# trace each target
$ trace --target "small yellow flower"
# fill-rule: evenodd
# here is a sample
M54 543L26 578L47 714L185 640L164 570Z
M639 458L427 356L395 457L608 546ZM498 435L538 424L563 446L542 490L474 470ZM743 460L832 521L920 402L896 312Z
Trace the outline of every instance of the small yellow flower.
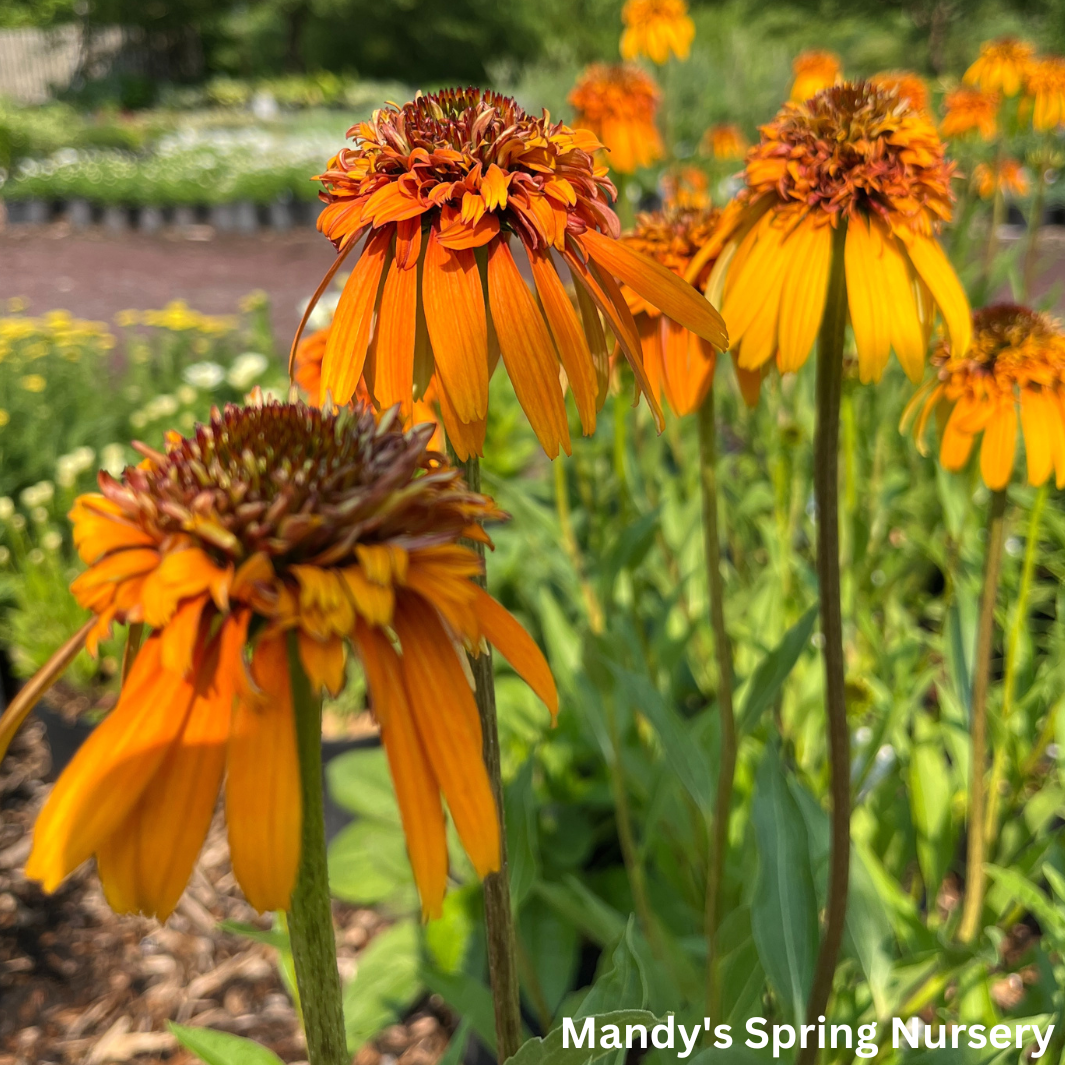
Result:
M1008 98L1018 94L1032 64L1034 48L1027 42L1007 37L983 43L978 57L965 73L963 80L968 84L977 86L985 92L1000 92Z
M46 387L47 383L46 378L39 374L30 374L24 376L21 380L21 384L24 389L32 393L41 393Z
M682 61L689 57L691 43L695 35L695 26L688 14L685 0L627 0L621 13L625 26L620 43L620 53L625 60L632 60L644 54L659 66L667 61L671 53Z
M262 308L268 305L269 299L267 294L264 290L258 289L246 295L239 301L239 307L242 313L249 313Z
M26 310L29 305L29 301L24 297L12 297L7 300L7 308L9 313L14 314L18 314Z
M0 407L0 429L10 423L10 415L8 411Z

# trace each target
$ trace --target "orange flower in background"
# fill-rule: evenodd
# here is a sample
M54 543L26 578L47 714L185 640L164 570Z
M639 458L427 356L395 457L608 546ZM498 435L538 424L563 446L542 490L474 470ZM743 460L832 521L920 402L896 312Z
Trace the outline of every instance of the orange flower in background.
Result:
M801 53L793 60L792 67L794 78L790 96L791 102L801 102L841 80L841 65L838 56L828 51L810 50Z
M101 492L79 496L71 513L76 547L88 568L71 586L78 603L97 615L86 642L91 652L115 622L142 622L152 630L124 682L118 703L64 770L38 818L26 873L50 891L92 854L112 908L167 917L177 903L205 838L222 783L233 869L246 897L258 910L287 909L299 861L301 830L300 780L289 672L292 647L315 690L339 691L345 680L345 646L351 646L363 665L392 772L413 868L426 915L439 914L449 869L441 791L478 875L499 869L498 816L482 758L479 717L455 641L475 655L489 639L555 713L558 699L547 663L525 630L474 581L483 564L459 537L487 538L477 522L503 517L489 498L467 491L458 471L424 448L429 433L377 425L367 409L327 413L297 403L242 407L229 406L188 439L171 433L165 455L141 446L145 459L118 481L101 472Z
M924 454L923 438L930 415L935 411L940 428L940 460L945 469L957 472L967 464L977 435L981 434L980 465L982 478L990 490L1006 489L1014 468L1018 415L1025 445L1028 483L1041 486L1054 472L1057 489L1065 488L1065 338L1057 321L1023 306L997 305L973 312L972 344L964 357L954 357L949 342L941 343L931 358L935 373L913 397L902 420L904 428L916 413L915 436Z
M293 381L306 395L307 401L313 406L317 406L321 390L321 367L328 341L331 326L317 330L309 336L302 339L297 348L293 365ZM427 444L427 450L446 453L446 442L441 418L439 412L435 380L430 380L422 395L413 400L411 422L413 426L428 424L433 425L433 434ZM354 399L368 405L373 402L364 378L360 378Z
M610 168L620 173L629 174L649 166L664 155L664 149L655 121L662 94L653 78L638 67L630 64L593 64L584 71L567 99L577 112L576 121L594 134L608 151Z
M732 218L723 222L716 240L724 244L707 286L708 300L721 300L740 368L754 371L775 356L781 372L797 370L806 360L818 334L825 305L835 230L845 225L844 263L849 314L856 343L861 381L880 380L892 348L911 379L919 379L937 307L959 352L968 347L970 320L966 295L935 235L940 223L951 217L953 168L928 117L894 91L859 82L839 84L802 103L788 103L762 131L761 142L748 152L744 189Z
M885 71L872 76L869 80L876 86L889 90L895 90L901 98L908 101L912 107L920 111L927 111L930 103L928 89L924 79L914 72L910 71Z
M660 65L667 61L671 53L681 60L688 58L692 41L695 35L695 25L688 15L685 0L627 0L622 10L622 19L625 26L620 43L620 54L628 61L643 55Z
M472 88L424 95L402 107L388 106L351 130L355 146L341 150L321 177L325 207L317 223L340 253L315 295L320 296L342 262L365 236L364 249L342 292L322 362L321 389L342 405L351 398L362 375L381 410L399 403L405 422L411 418L415 382L435 377L442 418L450 440L460 458L482 453L490 376L500 355L518 399L546 453L551 457L571 447L560 369L564 369L585 433L594 429L600 385L608 370L602 313L632 364L639 388L645 387L638 337L617 283L620 278L681 323L718 346L728 343L720 317L706 300L667 271L616 242L621 229L610 204L616 190L592 156L602 146L592 133L527 115L512 99ZM575 311L557 271L555 253L565 261L574 280L579 310ZM516 243L528 256L536 294L524 282L512 250Z
M1032 124L1035 131L1046 132L1065 124L1065 58L1052 57L1032 63L1027 71L1025 91L1026 97L1025 104L1032 107Z
M691 413L701 405L712 383L717 355L712 346L666 317L626 286L623 290L639 330L646 372L655 397L663 392L671 409L680 416ZM710 243L722 213L710 207L673 206L659 212L639 214L635 230L622 236L623 241L644 254L649 255L679 276L686 276L697 254ZM736 370L745 401L753 407L758 401L761 373ZM713 265L713 258L703 258L692 281L699 289L704 287Z
M742 131L735 123L722 123L710 127L703 136L701 148L704 153L718 160L742 159L748 147L747 141Z
M992 199L998 191L1023 197L1027 195L1029 190L1029 181L1025 169L1018 160L1007 157L998 162L990 164L980 163L973 170L973 184L982 199Z
M661 183L664 202L667 207L688 208L708 208L710 204L709 183L705 172L696 167L681 167L664 175ZM634 247L638 246L630 241L625 241Z
M944 103L946 112L940 126L941 134L946 137L957 137L976 130L984 141L990 141L996 136L998 111L1001 99L997 92L986 92L980 89L961 88L947 94Z
M1009 36L995 40L983 43L978 57L965 72L963 79L965 83L978 86L984 92L1000 92L1007 97L1015 96L1020 92L1031 65L1034 52L1033 45Z

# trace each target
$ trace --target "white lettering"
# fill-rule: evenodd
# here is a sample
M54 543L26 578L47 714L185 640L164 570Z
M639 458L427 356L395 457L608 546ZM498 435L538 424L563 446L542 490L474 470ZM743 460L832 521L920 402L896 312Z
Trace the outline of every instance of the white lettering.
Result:
M754 1042L750 1039L745 1040L746 1046L757 1049L763 1048L768 1045L769 1039L764 1027L767 1022L765 1018L759 1017L751 1017L746 1024L746 1030L750 1035L759 1037L761 1042Z
M1032 1025L1032 1027L1038 1047L1038 1051L1031 1054L1032 1059L1039 1058L1043 1056L1049 1044L1055 1025L1048 1025L1045 1037L1041 1037L1038 1025Z
M731 1027L727 1024L720 1024L714 1029L715 1039L714 1046L719 1049L724 1049L732 1047Z
M773 1025L773 1058L780 1058L780 1050L790 1048L795 1045L796 1034L795 1029L789 1025ZM785 1032L787 1036L787 1041L782 1041L781 1036Z
M990 1035L990 1039L992 1046L998 1049L1005 1049L1010 1047L1012 1041L1009 1026L1005 1025L996 1025L991 1030Z
M911 1049L918 1049L919 1043L918 1018L913 1018L907 1023L896 1017L893 1021L893 1048L900 1049L900 1037L905 1039Z
M986 1026L982 1025L969 1025L969 1047L977 1049L986 1047L987 1040L984 1034L986 1030Z
M675 1036L674 1029L675 1019L672 1013L667 1018L667 1023L657 1025L652 1029L651 1036L652 1042L654 1047L660 1049L673 1049ZM665 1041L659 1043L659 1034L660 1029L666 1033Z
M856 1049L857 1056L865 1058L876 1056L878 1052L878 1048L875 1041L876 1035L876 1022L872 1022L868 1024L860 1026L858 1030L858 1041Z
M583 1049L585 1039L589 1039L589 1049L595 1049L595 1026L594 1017L587 1017L584 1022L579 1038L571 1018L563 1018L563 1047L568 1049L570 1045L569 1039L573 1039L573 1044L576 1048Z
M693 1025L690 1034L690 1040L683 1024L679 1024L678 1027L685 1049L677 1054L678 1058L685 1058L690 1055L701 1032L702 1025Z
M633 1034L638 1031L640 1036L640 1045L642 1049L647 1049L648 1043L648 1032L646 1027L642 1025L626 1025L626 1047L631 1048L633 1045Z

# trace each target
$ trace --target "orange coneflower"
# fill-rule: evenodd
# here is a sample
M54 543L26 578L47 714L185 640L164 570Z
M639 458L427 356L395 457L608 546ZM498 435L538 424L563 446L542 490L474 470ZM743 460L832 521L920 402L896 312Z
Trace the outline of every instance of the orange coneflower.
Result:
M1033 62L1027 70L1025 89L1026 101L1032 108L1032 123L1035 130L1045 132L1065 124L1065 58L1053 57Z
M801 102L841 80L841 68L839 57L829 51L809 50L801 53L795 58L792 64L794 78L789 99L793 102Z
M716 159L723 160L742 159L748 146L747 140L742 131L735 123L720 123L708 128L703 137L701 147L704 153Z
M806 361L819 329L825 305L834 231L845 224L845 275L849 314L855 337L862 381L879 380L892 347L910 378L920 378L935 308L943 315L958 351L968 346L969 310L965 294L934 234L951 215L953 168L929 119L896 93L859 81L835 86L802 103L790 103L763 129L761 142L749 151L739 211L720 239L728 239L706 289L712 302L723 292L723 310L742 369L758 369L775 355L781 371L795 371Z
M963 79L967 84L975 85L985 92L1000 92L1008 98L1019 94L1031 64L1034 50L1030 43L1010 37L1005 37L996 40L982 43L978 57L965 72Z
M922 450L925 427L933 411L941 427L940 460L945 469L956 471L966 466L977 434L983 433L980 455L981 475L989 490L1005 490L1011 476L1015 459L1018 412L1026 451L1028 481L1032 486L1042 485L1054 471L1057 488L1065 487L1065 338L1058 322L1027 307L1000 304L973 312L972 344L965 356L955 357L948 342L941 343L931 357L935 374L913 397L904 416L904 425L919 411L914 431Z
M678 168L664 175L661 183L664 202L667 207L690 208L706 208L710 206L709 182L706 173L697 167L688 166Z
M559 366L565 370L585 433L594 429L600 378L607 361L601 311L620 340L641 387L645 384L636 333L615 279L621 278L670 315L720 347L726 342L721 318L700 295L665 270L617 243L620 227L609 203L616 190L592 158L602 146L592 133L527 115L512 99L487 91L446 90L376 111L372 120L353 128L354 147L342 149L322 176L326 206L317 223L340 252L318 293L364 235L366 244L341 296L322 363L322 389L341 405L350 399L364 370L376 404L385 409L398 402L409 422L416 381L436 377L442 416L450 440L461 459L482 451L488 402L488 380L500 353L519 401L548 456L571 447ZM580 312L576 313L556 269L553 250L565 260L575 284ZM528 255L536 293L523 281L512 251L513 237Z
M623 290L638 327L643 347L644 365L650 385L656 397L662 392L673 411L680 416L692 413L702 404L712 383L717 355L713 347L686 329L667 318L625 285ZM685 276L697 253L712 241L722 213L711 207L671 206L662 211L638 215L635 229L621 238L628 245L654 258L679 276ZM757 403L761 376L759 371L737 371L745 401L752 406ZM714 264L713 258L703 259L692 282L702 290Z
M982 199L992 199L999 191L1025 197L1029 190L1029 180L1023 165L1015 158L1005 157L992 164L980 163L973 170L973 184Z
M929 108L929 95L927 86L923 78L913 71L902 71L886 71L873 75L869 80L874 84L883 88L896 90L900 98L907 100L915 109L926 112Z
M317 407L321 394L321 367L328 341L331 326L327 326L302 339L297 347L293 364L293 381L305 393L306 401ZM411 420L413 425L430 424L435 428L427 446L427 450L443 452L447 449L441 418L438 409L438 400L435 380L430 379L423 392L413 400ZM368 404L373 402L364 377L359 379L354 399Z
M661 97L660 90L652 77L633 64L593 64L584 71L567 99L576 111L576 121L594 134L608 151L610 168L627 175L652 164L664 155L664 148L655 121Z
M997 130L997 118L1000 102L1000 97L997 92L987 92L980 89L960 88L947 94L944 103L946 112L940 126L941 134L946 137L956 137L976 130L984 141L990 141L995 137Z
M622 10L622 19L625 26L620 43L620 53L624 59L631 60L643 55L660 65L665 63L671 53L681 60L688 58L692 41L695 35L695 26L688 14L685 0L627 0Z
M115 909L167 916L179 900L206 834L223 781L233 870L249 901L259 910L288 908L300 855L300 788L288 654L290 641L313 688L336 692L344 684L346 647L351 647L364 668L390 765L423 910L439 914L449 872L442 794L475 869L482 876L500 867L497 813L482 756L479 717L460 656L491 641L555 712L557 697L549 669L535 644L516 621L474 581L483 564L459 537L485 538L477 522L502 516L489 498L470 492L443 456L426 451L428 428L406 432L363 409L323 412L300 403L226 407L187 439L171 433L164 455L142 446L144 461L117 480L100 473L100 493L79 496L72 511L75 543L88 568L71 586L79 603L97 615L86 641L90 651L115 622L145 623L152 631L132 665L116 706L64 770L39 817L26 873L50 891L93 853L107 897Z

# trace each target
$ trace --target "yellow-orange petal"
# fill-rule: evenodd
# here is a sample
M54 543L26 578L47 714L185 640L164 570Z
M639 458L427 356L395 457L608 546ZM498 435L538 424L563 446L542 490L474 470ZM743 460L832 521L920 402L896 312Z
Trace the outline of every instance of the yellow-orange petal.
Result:
M568 423L559 375L558 362L547 327L533 297L521 276L506 241L501 239L492 242L488 250L488 289L493 318L496 323L502 357L518 400L546 454L553 459L558 455L560 445L568 455L571 450ZM455 397L449 388L449 396L454 401Z
M321 401L330 393L334 402L342 405L349 402L363 373L381 278L395 226L389 225L373 231L341 294L332 323L322 364Z
M390 265L383 290L375 340L374 396L384 410L399 403L404 421L409 420L413 402L415 345L418 290L418 263L421 239L420 217L399 223L397 230L397 254ZM400 239L404 241L406 263L401 263L398 251Z
M340 576L346 586L357 613L372 625L386 625L391 623L394 603L394 593L391 585L383 585L369 580L361 566L350 566L340 571Z
M430 230L422 277L422 301L437 371L461 420L471 422L486 417L488 402L488 331L481 280L473 250L445 249L435 228Z
M175 674L186 677L192 669L194 653L200 633L200 623L203 612L209 601L208 595L204 594L184 601L167 624L160 630L161 650L161 661L164 668Z
M32 850L26 865L26 877L42 882L45 891L54 891L63 879L99 848L127 817L183 730L194 695L193 685L161 668L159 638L153 634L139 652L114 710L97 726L59 778L35 825Z
M1050 475L1054 465L1054 424L1056 420L1049 401L1039 388L1020 388L1021 424L1025 445L1028 480L1032 486L1042 485Z
M1007 486L1012 472L1016 446L1017 412L1012 397L1000 402L984 431L980 452L981 474L987 487L993 490L1001 490Z
M301 662L313 690L317 693L324 688L333 696L338 695L345 683L345 657L343 641L337 636L322 640L300 629L298 633L298 643Z
M357 626L355 635L392 776L411 863L422 904L423 918L440 917L447 884L448 868L446 829L438 782L415 725L404 683L402 663L384 634L360 622Z
M201 548L191 547L167 554L145 582L142 595L145 622L153 627L158 627L168 622L183 599L209 592L218 607L223 610L228 607L228 590L233 577L233 567L218 567Z
M482 631L487 638L547 706L554 721L558 712L558 693L552 673L544 655L525 629L502 605L480 587L473 585L476 590L475 607Z
M701 293L660 263L625 244L589 228L578 238L595 260L665 314L721 350L726 350L729 345L728 333L721 315Z
M891 341L890 308L883 290L881 263L884 252L884 237L880 227L857 215L849 221L844 253L848 306L858 354L860 380L864 383L880 380L890 354Z
M88 565L92 565L105 555L120 549L155 546L155 541L151 535L127 521L121 508L114 502L97 493L88 493L80 496L76 499L69 514L73 527L72 534L75 547L83 561Z
M457 657L456 649L434 611L426 610L419 597L408 594L398 597L394 624L402 649L402 675L416 729L446 800L457 830L478 875L482 877L500 868L500 842L498 814L483 760L481 730L473 695Z
M299 864L302 820L300 777L285 635L278 634L258 640L250 667L256 686L268 696L253 703L239 697L235 703L226 759L225 809L232 866L238 882L251 905L259 911L288 910Z
M914 234L904 237L907 253L913 266L930 291L946 323L951 341L951 353L953 357L962 357L969 348L972 332L972 323L970 307L963 288L949 261L938 242L934 238L918 234Z
M958 471L964 467L970 456L974 438L972 433L965 431L961 426L962 418L959 413L960 405L957 405L952 411L943 429L940 451L940 461L944 468L951 471Z
M778 330L778 365L781 372L795 372L804 364L814 344L823 317L832 251L832 227L827 225L815 225L811 216L794 231L787 244L795 246L791 249L791 264L782 281Z
M563 366L572 390L584 433L589 436L594 431L596 423L596 399L598 388L594 365L586 336L558 275L548 250L542 247L538 249L527 249L535 284Z

